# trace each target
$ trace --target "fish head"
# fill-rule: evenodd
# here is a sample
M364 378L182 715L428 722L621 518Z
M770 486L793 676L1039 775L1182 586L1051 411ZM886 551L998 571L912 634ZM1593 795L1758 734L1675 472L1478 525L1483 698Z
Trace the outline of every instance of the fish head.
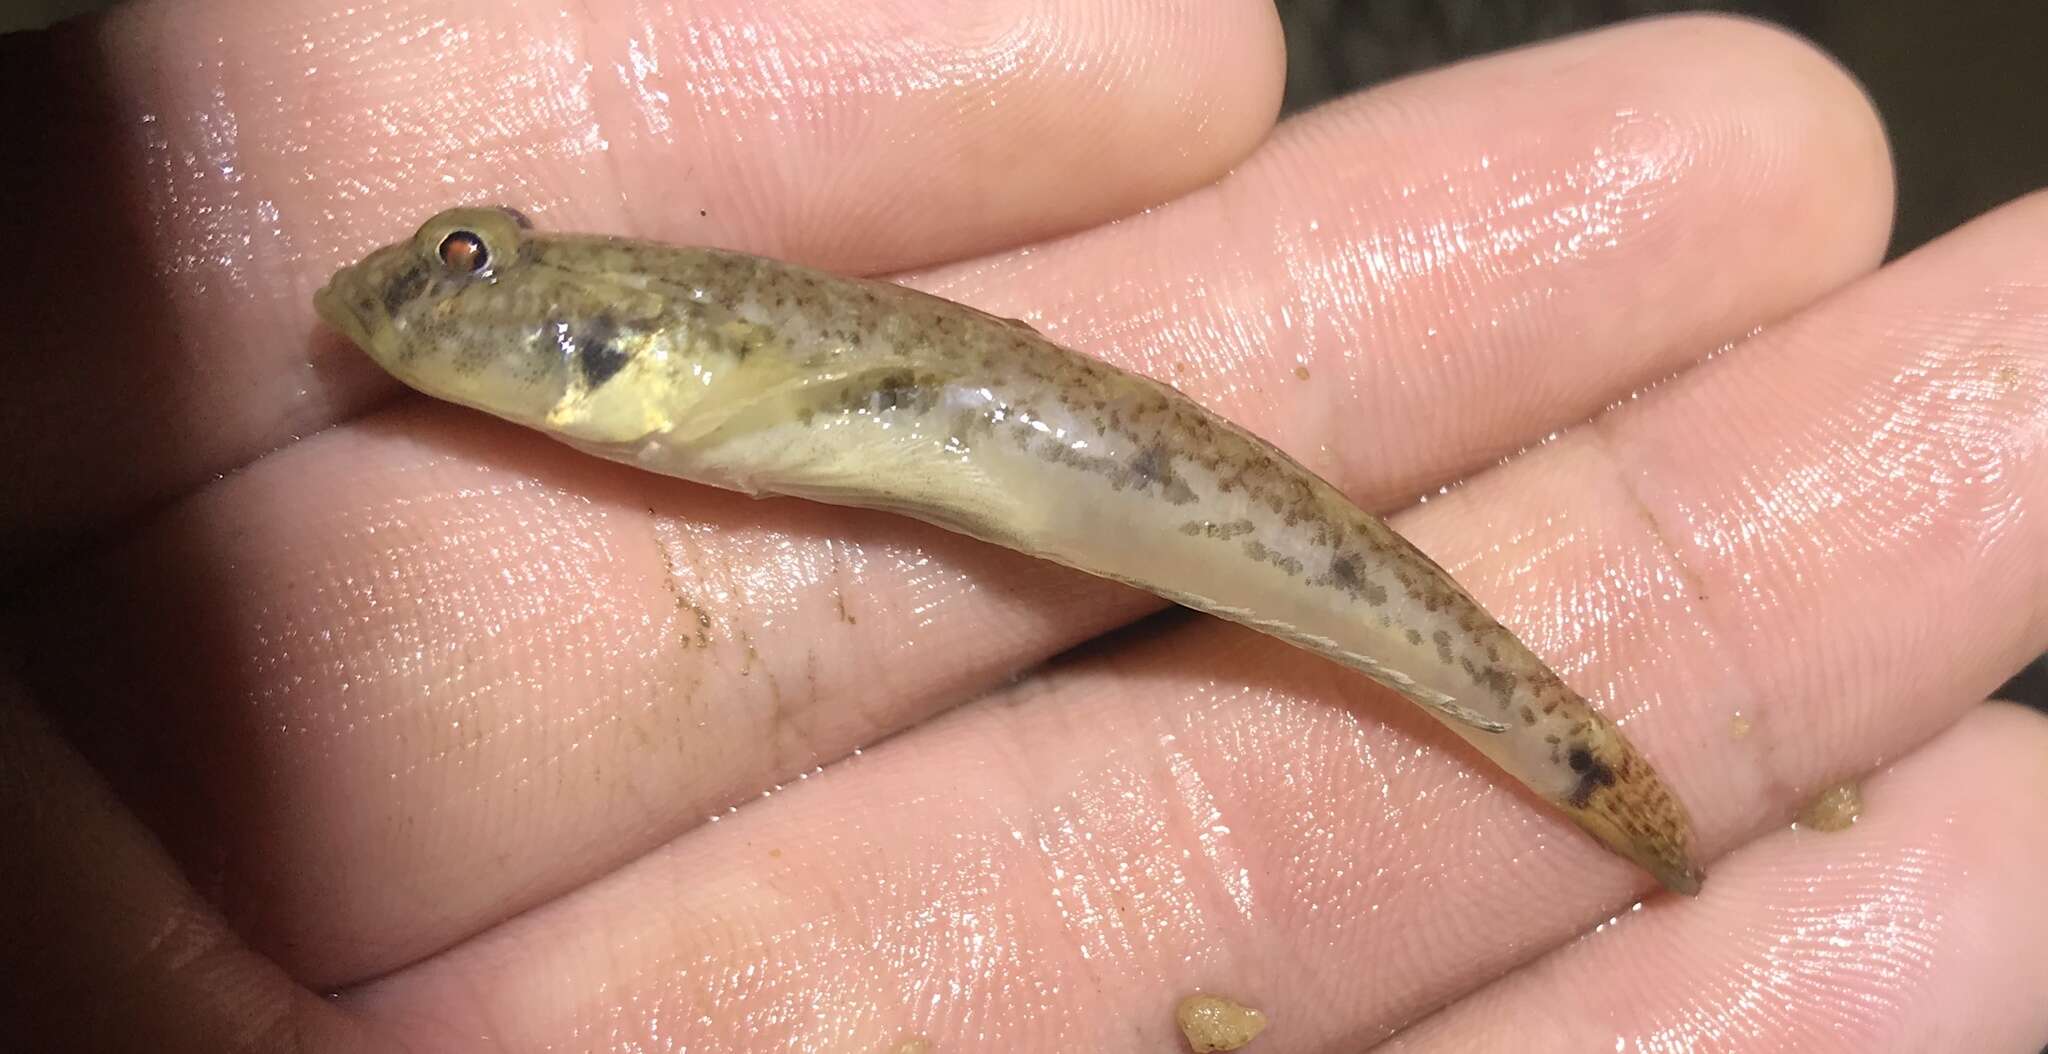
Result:
M373 250L357 263L341 268L315 296L317 314L403 383L434 397L484 411L519 424L590 443L631 443L665 429L692 394L671 382L677 371L662 367L675 306L634 280L618 258L632 249L608 239L540 233L518 212L500 206L447 209L426 221L410 239Z

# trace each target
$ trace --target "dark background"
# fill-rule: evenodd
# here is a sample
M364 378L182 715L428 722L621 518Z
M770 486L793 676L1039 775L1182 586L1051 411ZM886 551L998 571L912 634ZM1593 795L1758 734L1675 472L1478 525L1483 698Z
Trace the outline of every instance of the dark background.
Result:
M1690 3L1673 0L1277 0L1287 32L1288 70L1285 106L1289 113L1374 83L1471 56L1646 15L1701 10L1731 12L1775 22L1812 39L1850 70L1872 95L1892 142L1898 174L1897 220L1890 254L1900 254L2003 202L2048 184L2048 3L1969 0L1947 3L1904 0L1784 0L1780 2ZM1999 694L2048 713L2048 654L2003 686Z

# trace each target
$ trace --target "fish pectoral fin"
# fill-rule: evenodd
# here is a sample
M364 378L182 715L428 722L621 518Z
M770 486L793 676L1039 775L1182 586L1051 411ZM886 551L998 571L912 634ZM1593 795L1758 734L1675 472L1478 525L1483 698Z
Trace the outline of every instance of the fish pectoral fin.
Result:
M935 494L915 494L874 485L834 484L807 481L778 483L772 490L782 495L838 506L876 510L917 520L957 534L1028 552L1029 548L1016 538L1016 531L1003 514L966 494L947 496Z
M720 405L693 412L685 427L674 428L664 439L672 447L696 444L781 425L792 417L830 402L833 397L859 384L904 373L903 367L875 365L846 369L804 369L780 362L744 367L723 383ZM780 357L760 356L772 360Z

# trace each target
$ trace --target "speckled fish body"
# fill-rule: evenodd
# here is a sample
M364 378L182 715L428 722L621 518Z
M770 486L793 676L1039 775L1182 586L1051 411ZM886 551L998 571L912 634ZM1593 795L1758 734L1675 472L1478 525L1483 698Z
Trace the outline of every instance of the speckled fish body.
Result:
M409 386L540 430L604 458L731 490L887 510L1120 582L1257 629L1360 671L1417 703L1600 840L1678 891L1698 890L1687 813L1628 741L1420 551L1282 452L1168 387L1055 345L1027 326L896 285L837 276L745 254L533 230L508 209L456 209L432 218L415 236L340 271L315 299L321 314Z

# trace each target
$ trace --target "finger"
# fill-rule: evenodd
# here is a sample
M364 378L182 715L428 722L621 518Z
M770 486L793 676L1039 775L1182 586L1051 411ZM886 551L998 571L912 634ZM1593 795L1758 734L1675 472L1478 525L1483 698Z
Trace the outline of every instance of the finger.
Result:
M34 1050L299 1051L306 1054L383 1049L366 1029L247 949L187 884L153 837L119 804L88 766L31 708L11 679L0 679L0 816L7 817L7 849L0 858L0 963L10 981L0 987L0 1017L16 1041Z
M1584 420L1612 401L1808 304L1877 265L1888 237L1892 192L1887 145L1866 99L1835 65L1797 39L1756 24L1707 16L1642 22L1411 78L1291 121L1239 176L1146 216L1076 236L1073 254L1008 254L933 276L925 283L954 298L1043 323L1059 338L1199 393L1373 506L1399 501L1510 454L1552 428ZM1103 293L1150 309L1141 315L1100 311ZM1287 281L1255 280L1268 268Z
M1237 992L1290 1026L1300 1049L1349 1048L1384 1035L1575 935L1640 894L1648 880L1527 799L1423 716L1382 697L1363 715L1342 707L1365 693L1358 679L1237 628L1197 619L1168 635L1104 655L912 732L747 810L365 994L378 1013L401 1014L417 1000L516 1036L649 1035L684 1017L707 1048L762 1034L793 1045L922 1030L939 1037L1055 1038L1088 1049L1142 1008L1199 987ZM1615 715L1689 805L1709 857L1775 825L1821 786L1902 755L1977 705L1988 687L2047 646L2041 521L2014 513L2048 498L2048 273L2036 248L2048 223L2047 196L2010 206L1868 278L1643 399L1396 521ZM948 999L950 993L1046 992L1042 1004ZM773 1011L794 1001L819 1015L793 1022ZM1708 529L1736 521L1760 525L1753 535Z
M46 668L109 703L106 767L137 774L142 800L184 801L198 769L210 823L179 845L205 861L230 860L228 893L275 953L324 981L378 972L642 852L714 811L924 717L1142 609L1134 595L900 523L793 503L749 503L590 464L542 440L444 410L426 409L306 443L198 499L70 596L123 595L133 606L97 605L46 651ZM1538 268L1452 263L1436 284L1417 276L1367 337L1322 311L1314 324L1244 327L1310 300L1370 309L1376 277L1354 254L1380 230L1461 230L1525 195L1523 171L1572 169L1609 146L1608 129L1576 109L1448 107L1468 119L1542 130L1490 191L1390 203L1383 214L1355 208L1395 175L1354 159L1408 103L1369 96L1292 126L1225 186L1106 233L1037 250L1013 277L1018 301L1062 302L1069 284L1117 291L1062 324L1108 355L1159 372L1330 470L1365 502L1383 505L1419 474L1474 469L1511 435L1541 435L1761 321L1735 305L1768 311L1862 265L1834 239L1787 273L1725 269L1708 255L1682 258L1683 278L1743 284L1662 313L1613 311L1649 260L1672 259L1670 237L1734 251L1760 237L1753 157L1708 151L1710 143L1774 143L1774 121L1813 124L1789 99L1835 112L1836 139L1799 134L1813 162L1783 169L1787 202L1871 158L1872 125L1853 92L1808 85L1825 66L1772 33L1714 23L1607 35L1562 45L1576 60L1530 52L1500 59L1575 100L1598 92L1552 75L1558 66L1621 89L1587 111L1672 110L1705 97L1731 109L1673 124L1700 130L1700 143L1647 147L1688 161L1650 194L1665 209L1727 221L1652 225L1606 254L1548 256ZM1460 369L1445 369L1426 332L1446 304L1517 303L1538 287L1583 290L1550 314L1559 331L1463 348ZM180 706L126 707L139 668L67 657L109 643L166 661L200 650L223 674L182 687ZM1279 249L1233 227L1233 216L1286 200L1305 234ZM1402 90L1497 97L1511 75L1483 64ZM1330 458L1355 421L1400 432L1383 463ZM1488 379L1539 372L1552 379L1554 405L1485 401ZM1531 237L1564 237L1549 224L1588 191L1560 175L1561 201L1534 207ZM1393 150L1441 167L1442 123ZM1165 364L1199 333L1221 348L1179 375ZM1698 66L1660 59L1711 42L1727 60ZM1650 68L1699 70L1726 90L1646 74ZM1349 376L1372 369L1415 380L1351 390ZM178 615L195 596L220 616L197 623ZM988 269L931 277L934 284L985 282ZM190 764L232 746L247 764ZM1878 245L1882 214L1869 211L1862 241ZM1304 361L1333 379L1302 383L1292 371ZM1757 133L1736 141L1712 131L1732 123ZM254 801L281 818L242 823ZM427 826L392 827L401 816L432 816ZM1645 349L1622 363L1598 349Z
M2048 908L2038 894L2038 877L2048 866L2048 815L2011 805L2048 799L2048 720L2015 706L1985 708L1862 785L1863 814L1848 831L1779 830L1723 860L1710 893L1699 905L1660 902L1618 917L1595 933L1455 1004L1389 1045L1401 1051L1504 1049L1538 1050L1681 1049L1704 1044L1723 1050L2037 1050L2048 1041L2048 960L2037 952L2048 939Z
M856 272L905 266L1019 243L1133 212L1216 178L1269 129L1281 84L1279 35L1270 3L1240 0L1205 5L1200 16L1159 0L890 4L854 0L718 1L677 6L605 1L570 6L471 2L425 9L391 3L242 2L213 4L131 3L100 23L10 48L5 94L54 104L15 112L6 134L38 161L10 172L9 200L45 203L9 211L6 243L40 246L42 267L9 269L0 300L32 343L14 414L0 419L1 468L40 500L11 504L0 524L0 555L11 565L27 551L192 486L386 398L396 387L361 356L314 332L310 296L331 269L452 202L513 202L548 224L746 248Z

